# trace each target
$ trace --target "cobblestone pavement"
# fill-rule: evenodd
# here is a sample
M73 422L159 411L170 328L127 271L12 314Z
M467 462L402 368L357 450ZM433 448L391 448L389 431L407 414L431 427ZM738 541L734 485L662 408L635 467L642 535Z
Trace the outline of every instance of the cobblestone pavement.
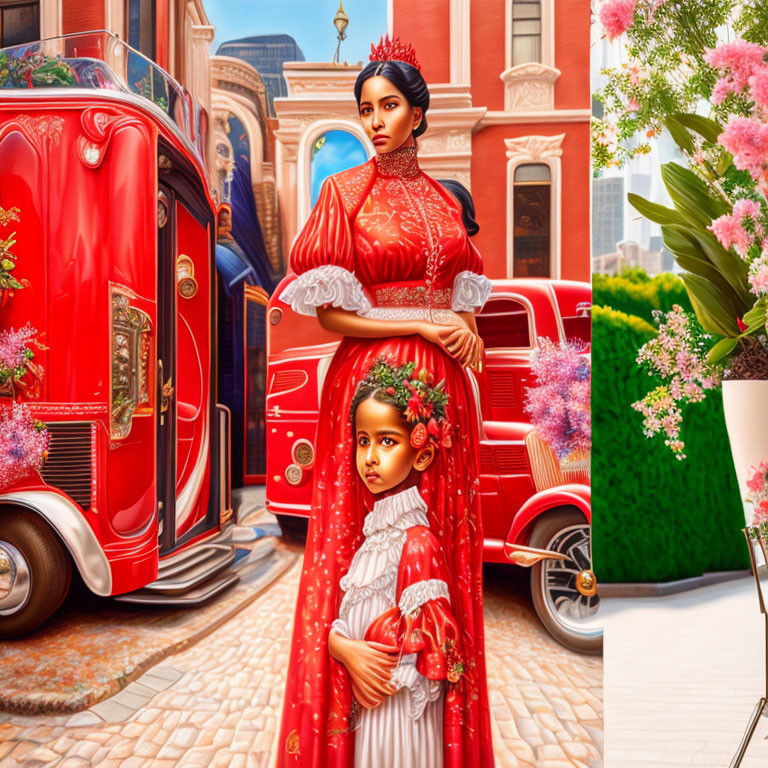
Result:
M300 572L299 563L237 616L192 647L170 657L135 684L135 711L106 706L69 716L0 715L0 768L89 768L173 768L225 768L268 768L276 744L294 604ZM497 570L489 572L486 603L488 673L497 767L596 768L601 764L602 660L573 654L561 648L541 630L526 597Z

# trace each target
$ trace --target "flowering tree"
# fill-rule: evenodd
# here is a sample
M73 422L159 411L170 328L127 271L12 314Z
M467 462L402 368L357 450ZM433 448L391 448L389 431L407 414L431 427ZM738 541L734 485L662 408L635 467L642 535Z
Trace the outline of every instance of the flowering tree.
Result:
M591 445L590 396L590 369L589 358L573 343L562 342L558 345L546 338L542 338L533 356L531 369L536 379L536 386L526 389L526 401L524 409L530 415L537 434L552 447L559 459L564 459L575 451L588 451Z
M768 298L768 210L765 203L768 184L768 51L760 43L768 26L768 5L724 0L607 0L599 14L608 35L627 34L629 60L621 71L606 71L607 85L597 94L607 109L606 120L613 125L612 138L596 137L595 167L618 164L639 151L648 151L647 144L629 145L628 140L639 135L651 136L666 128L687 158L688 168L673 162L661 166L662 179L673 203L672 209L631 194L628 201L644 216L660 225L664 242L684 271L682 276L699 324L712 336L706 360L714 365L724 360L726 378L768 378L768 354L765 332ZM706 116L690 112L705 102L710 115ZM736 39L721 41L723 29L737 35Z

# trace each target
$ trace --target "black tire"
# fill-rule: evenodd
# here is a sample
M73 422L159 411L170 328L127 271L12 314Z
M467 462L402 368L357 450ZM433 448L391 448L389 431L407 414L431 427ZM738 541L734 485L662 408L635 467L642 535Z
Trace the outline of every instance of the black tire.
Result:
M24 636L34 631L57 611L67 595L72 577L72 566L70 558L56 534L36 513L26 509L13 507L0 509L0 540L10 543L20 551L26 560L30 575L30 593L27 601L16 613L0 616L0 638L7 639Z
M596 621L590 621L590 627L577 628L578 620L570 620L562 615L564 608L580 609L593 615L599 604L599 596L585 597L576 589L576 576L580 570L590 568L589 549L585 552L584 537L590 538L589 524L577 509L565 508L547 514L536 522L529 543L531 547L567 552L571 555L565 561L547 560L538 563L531 568L531 589L533 605L540 620L549 633L565 647L584 654L597 655L602 654L603 640L602 629L595 626Z
M279 524L284 538L302 543L306 543L309 518L290 515L276 515Z

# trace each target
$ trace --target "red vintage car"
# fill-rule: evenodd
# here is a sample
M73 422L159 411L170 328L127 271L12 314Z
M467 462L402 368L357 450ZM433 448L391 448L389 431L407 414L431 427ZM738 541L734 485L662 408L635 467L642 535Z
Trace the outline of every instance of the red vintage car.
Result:
M232 540L248 533L232 526L229 473L230 411L215 402L215 212L204 165L206 117L186 92L162 70L114 36L103 32L68 36L0 51L0 207L16 210L16 272L26 285L0 308L0 324L5 329L33 325L43 343L34 360L46 372L36 393L16 392L8 380L0 402L21 399L49 431L49 454L41 470L0 491L0 637L15 637L31 631L55 611L64 598L75 568L93 593L139 603L193 605L221 592L240 578L227 567L236 559Z
M492 294L476 319L487 352L482 374L471 373L480 430L480 472L485 561L500 563L511 562L532 567L531 578L533 604L545 628L564 645L583 652L598 653L602 646L602 632L593 619L599 604L591 562L589 459L562 468L550 447L537 438L523 410L526 386L531 384L531 356L538 338L578 340L588 355L591 336L591 291L588 283L531 279L493 281ZM268 307L267 450L267 506L286 525L310 514L316 429L319 418L319 400L326 372L339 338L323 329L314 318L299 315L277 298L293 278L290 274L275 291Z

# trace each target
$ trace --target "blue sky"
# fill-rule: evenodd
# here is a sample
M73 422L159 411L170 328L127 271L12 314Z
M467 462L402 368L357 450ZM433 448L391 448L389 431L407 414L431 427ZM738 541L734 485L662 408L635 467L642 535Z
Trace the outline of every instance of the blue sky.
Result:
M284 33L292 36L304 53L307 61L331 61L337 44L336 33L333 20L339 5L339 0L203 0L209 18L216 28L212 52L223 42L255 34ZM341 45L341 60L354 63L360 60L367 61L371 42L377 42L386 31L387 19L387 0L344 0L344 9L350 20L347 29L347 38Z

